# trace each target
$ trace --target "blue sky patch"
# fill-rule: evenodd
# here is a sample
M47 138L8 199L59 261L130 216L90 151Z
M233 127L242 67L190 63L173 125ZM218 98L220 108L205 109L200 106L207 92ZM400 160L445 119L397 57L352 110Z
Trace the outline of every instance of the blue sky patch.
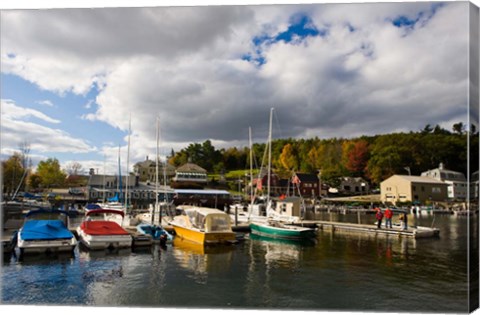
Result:
M297 43L308 37L325 36L328 34L328 29L318 29L314 24L311 18L305 14L297 14L291 17L288 29L275 35L264 34L256 36L252 39L252 43L256 48L254 53L247 53L242 56L242 60L255 63L258 67L266 63L266 59L263 55L262 50L262 45L272 45L281 41L288 43L294 42Z

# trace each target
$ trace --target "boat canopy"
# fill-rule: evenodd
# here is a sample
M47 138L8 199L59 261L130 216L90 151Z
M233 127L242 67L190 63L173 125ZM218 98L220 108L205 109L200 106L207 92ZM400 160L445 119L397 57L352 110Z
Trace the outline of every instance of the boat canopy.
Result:
M91 235L128 235L130 234L119 225L115 222L109 221L85 221L79 226L86 234Z
M41 240L69 239L75 236L68 230L62 221L58 220L33 220L25 222L20 232L20 236L24 241Z
M100 209L96 209L88 211L84 214L87 216L98 214L114 214L121 215L123 219L124 215L124 212L120 210L109 209L105 209L101 208Z
M189 219L192 225L197 228L206 232L231 232L230 216L227 214L219 210L207 208L191 208L185 210L185 213Z

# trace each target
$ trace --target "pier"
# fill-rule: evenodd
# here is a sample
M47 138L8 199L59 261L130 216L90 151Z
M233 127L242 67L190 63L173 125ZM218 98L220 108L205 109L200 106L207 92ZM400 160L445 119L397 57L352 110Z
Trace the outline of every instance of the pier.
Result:
M393 228L386 228L383 226L380 228L373 224L365 224L351 223L328 221L310 220L306 220L294 224L300 226L315 227L321 230L330 231L332 232L337 231L353 232L374 235L389 235L401 237L408 237L418 239L418 238L439 237L440 229L417 226L415 227L409 227L405 230L401 227L397 225L393 225Z

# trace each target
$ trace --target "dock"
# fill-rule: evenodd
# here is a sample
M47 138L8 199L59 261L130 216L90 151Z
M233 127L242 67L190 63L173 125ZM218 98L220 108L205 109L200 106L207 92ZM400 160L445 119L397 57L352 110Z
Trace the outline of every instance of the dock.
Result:
M310 227L315 227L321 230L332 231L332 232L337 231L353 232L374 235L388 235L400 237L406 237L418 239L421 238L438 237L440 232L438 228L433 228L417 226L416 227L410 226L407 230L403 230L399 225L393 225L393 228L385 228L384 225L380 229L374 224L365 224L351 223L328 221L308 220L304 220L299 223L295 223L295 225Z

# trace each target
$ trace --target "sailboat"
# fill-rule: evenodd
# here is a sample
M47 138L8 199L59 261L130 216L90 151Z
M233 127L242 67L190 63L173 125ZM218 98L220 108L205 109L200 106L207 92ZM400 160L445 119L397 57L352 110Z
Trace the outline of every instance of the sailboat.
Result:
M168 203L168 196L169 195L165 194L165 201L159 204L159 135L159 119L157 116L156 149L156 171L155 190L155 194L156 198L154 207L151 211L150 216L150 222L145 222L137 225L137 231L142 234L150 235L154 241L160 242L160 244L164 244L168 242L172 243L173 236L165 230L162 226L162 210L168 210L173 204ZM166 183L166 163L165 161L164 172L164 183ZM158 215L158 225L156 225L155 216ZM148 217L143 217L148 219Z
M276 215L276 213L273 209L273 203L270 197L271 167L271 153L272 131L272 118L274 109L271 107L269 124L268 149L268 170L267 177L268 175L267 184L267 215L273 217L268 218L266 222L251 222L250 225L251 233L265 237L274 238L296 240L301 240L315 237L316 234L315 229L283 223Z

